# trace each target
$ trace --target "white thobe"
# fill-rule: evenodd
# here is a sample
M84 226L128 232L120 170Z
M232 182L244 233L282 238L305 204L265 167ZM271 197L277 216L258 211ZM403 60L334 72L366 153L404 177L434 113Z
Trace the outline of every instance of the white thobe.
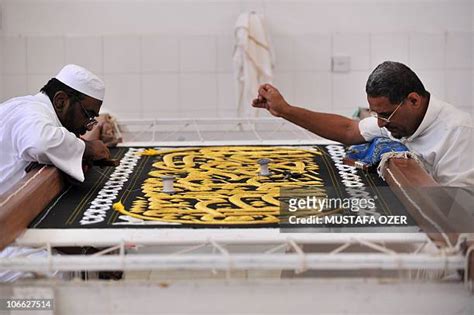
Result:
M25 167L32 162L38 162L42 164L52 164L75 179L82 182L84 178L82 166L82 158L85 148L85 142L62 126L47 95L39 93L33 96L27 96L10 99L0 105L0 194L4 193L22 178L25 174Z
M52 164L72 177L81 182L85 179L82 167L82 158L85 148L85 143L62 126L48 97L41 92L36 95L14 98L0 104L0 195L8 190L25 175L25 167L32 162L38 162L44 164ZM0 252L0 258L23 256L32 257L43 257L47 255L46 251L40 251L30 248L23 248L10 246ZM14 281L20 278L30 277L31 273L8 271L0 271L0 282L9 281Z
M438 183L445 186L468 187L474 187L474 126L472 117L467 113L461 111L452 105L437 99L431 95L429 102L428 108L420 125L414 133L409 138L394 139L386 128L380 128L377 123L377 119L373 117L366 118L360 121L359 126L360 132L366 141L370 141L375 137L389 137L403 143L420 158L426 169Z

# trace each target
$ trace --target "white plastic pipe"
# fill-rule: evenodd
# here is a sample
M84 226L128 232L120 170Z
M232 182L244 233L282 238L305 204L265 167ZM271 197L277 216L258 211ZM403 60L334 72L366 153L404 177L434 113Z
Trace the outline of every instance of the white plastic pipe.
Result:
M302 255L296 254L237 254L228 256L211 254L175 255L157 255L87 256L74 255L66 256L58 256L39 258L29 258L21 257L0 259L0 270L29 271L49 271L56 270L63 271L86 270L92 271L109 270L176 270L180 269L195 270L247 270L251 269L260 270L298 270L302 269L333 270L353 270L372 269L393 270L412 269L435 270L463 270L466 265L466 258L460 255L454 256L442 256L403 254L392 255L384 254L352 254L306 254Z

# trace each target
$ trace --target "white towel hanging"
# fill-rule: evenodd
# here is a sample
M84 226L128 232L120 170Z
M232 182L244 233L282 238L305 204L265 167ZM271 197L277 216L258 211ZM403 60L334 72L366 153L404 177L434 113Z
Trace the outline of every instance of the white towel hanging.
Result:
M240 14L235 25L235 42L233 60L237 83L237 112L240 117L257 117L260 111L251 107L251 102L257 95L259 85L267 82L271 82L273 78L274 53L271 47L269 38L264 26L263 17L253 11Z

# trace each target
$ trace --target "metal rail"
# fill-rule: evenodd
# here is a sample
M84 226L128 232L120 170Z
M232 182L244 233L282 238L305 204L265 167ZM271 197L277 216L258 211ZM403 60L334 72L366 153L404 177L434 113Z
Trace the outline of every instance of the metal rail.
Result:
M304 251L306 246L289 237L284 241L271 243L271 249L255 251L253 245L259 246L263 244L257 240L250 245L249 240L240 243L236 240L218 242L212 239L197 245L185 241L168 243L174 251L165 252L163 242L149 243L130 243L122 242L89 256L79 255L60 255L51 253L52 243L46 244L44 257L35 258L19 257L0 259L0 270L31 271L39 271L43 272L85 270L89 271L112 270L223 270L229 272L233 270L294 270L299 272L307 270L364 270L368 269L387 270L437 270L446 272L466 269L467 257L463 255L459 243L455 250L438 249L434 246L431 253L420 252L420 242L416 242L411 251L398 253L391 249L391 245L404 242L400 240L390 239L376 241L352 236L345 239L339 238L338 242L324 237L318 241L316 237L310 244L327 244L338 245L331 250L316 253ZM146 246L161 245L159 253L148 254L140 253ZM362 252L348 252L353 245L363 248ZM427 237L421 244L425 247L433 245ZM233 245L248 245L236 251L233 249Z

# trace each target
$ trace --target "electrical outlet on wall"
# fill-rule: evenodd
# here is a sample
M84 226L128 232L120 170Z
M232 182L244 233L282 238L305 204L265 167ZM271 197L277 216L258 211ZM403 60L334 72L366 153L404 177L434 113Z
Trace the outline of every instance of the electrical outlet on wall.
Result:
M333 56L332 59L332 72L350 72L351 67L350 64L350 56Z

